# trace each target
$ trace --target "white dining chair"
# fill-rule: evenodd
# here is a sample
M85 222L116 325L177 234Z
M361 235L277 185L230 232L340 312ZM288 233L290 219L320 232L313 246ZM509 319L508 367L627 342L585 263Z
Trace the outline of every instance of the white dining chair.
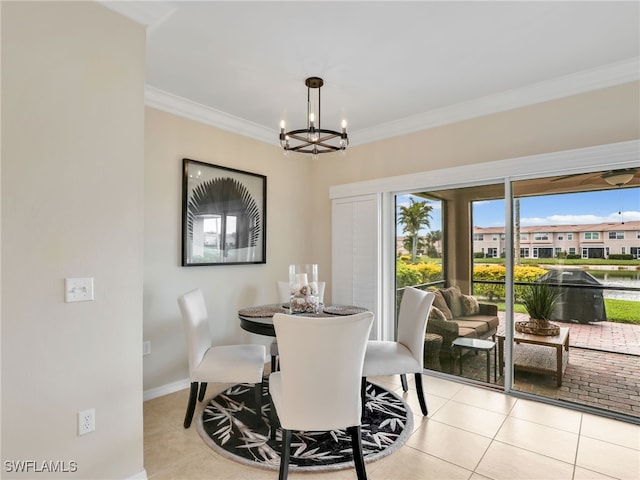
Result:
M269 375L269 390L272 400L271 437L275 439L276 423L280 424L282 431L282 444L279 480L287 479L290 454L291 431L326 431L346 429L351 438L354 461L358 479L365 480L366 476L360 430L362 406L360 399L360 385L365 349L373 321L373 312L366 312L355 315L315 318L276 313L273 319L280 350L280 370Z
M277 281L276 286L278 298L278 302L282 304L289 304L291 295L290 281ZM271 371L277 371L278 347L277 338L271 342L270 348L271 364ZM326 284L323 280L318 283L318 291L319 301L322 305L324 302L324 295Z
M363 410L366 406L365 402L366 394L365 389L367 377L375 376L400 374L404 392L408 390L406 374L415 373L415 382L418 398L423 415L427 415L428 411L422 383L424 340L428 317L434 298L434 293L420 290L413 287L407 287L404 291L400 306L398 317L398 324L397 341L368 341L363 368L362 393Z
M184 428L190 427L195 409L196 397L202 402L206 391L207 383L211 382L224 383L251 383L256 385L256 402L257 414L261 418L262 386L266 349L263 345L240 345L212 346L212 342L207 312L203 295L201 289L195 289L178 297L178 302L184 325L186 337L190 380L191 382L189 399L184 421Z

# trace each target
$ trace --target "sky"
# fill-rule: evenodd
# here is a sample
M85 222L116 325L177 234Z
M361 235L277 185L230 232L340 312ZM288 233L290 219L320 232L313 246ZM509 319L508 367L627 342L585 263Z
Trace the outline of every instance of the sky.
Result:
M559 225L574 224L592 224L596 223L640 221L640 188L635 187L591 192L540 196L520 198L520 214L522 226ZM473 216L474 226L483 227L505 226L505 219L504 200L474 202ZM434 203L434 208L431 213L430 228L421 232L421 234L435 230L441 230L441 213L438 204ZM408 194L397 197L398 205L406 205L410 204ZM402 235L402 225L398 225L398 235ZM416 197L415 201L422 200Z

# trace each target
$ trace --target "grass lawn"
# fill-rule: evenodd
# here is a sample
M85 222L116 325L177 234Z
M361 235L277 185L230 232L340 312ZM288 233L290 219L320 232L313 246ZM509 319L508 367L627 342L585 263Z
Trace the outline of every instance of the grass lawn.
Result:
M605 299L605 307L608 321L620 323L630 323L640 325L640 302L628 300ZM523 305L518 303L514 305L514 313L527 313ZM497 303L499 311L505 311L505 303Z

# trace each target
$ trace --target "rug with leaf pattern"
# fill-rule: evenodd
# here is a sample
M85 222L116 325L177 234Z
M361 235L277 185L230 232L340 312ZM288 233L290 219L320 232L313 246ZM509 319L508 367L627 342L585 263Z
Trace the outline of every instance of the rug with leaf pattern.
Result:
M198 412L197 425L199 433L208 445L220 454L239 462L269 469L277 469L279 465L279 454L281 447L281 433L278 428L275 441L270 440L270 400L267 381L263 384L261 416L259 421L256 411L254 386L241 384L230 387L204 403L204 407ZM364 419L361 426L363 451L367 463L386 456L404 444L413 429L413 421L411 409L399 396L379 385L368 382L366 387L367 397ZM336 430L328 432L292 432L290 471L315 471L350 468L354 466L350 438L345 430Z

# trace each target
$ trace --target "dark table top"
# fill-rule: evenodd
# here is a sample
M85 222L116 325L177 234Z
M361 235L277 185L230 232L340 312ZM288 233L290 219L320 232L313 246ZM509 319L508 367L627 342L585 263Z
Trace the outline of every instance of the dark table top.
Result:
M244 308L238 310L238 314L241 326L244 330L257 334L275 337L275 332L273 324L273 316L277 313L289 313L289 308L288 304L277 303ZM316 313L301 313L296 315L319 318L344 315L350 315L364 312L368 310L361 307L345 305L324 305L320 312Z

